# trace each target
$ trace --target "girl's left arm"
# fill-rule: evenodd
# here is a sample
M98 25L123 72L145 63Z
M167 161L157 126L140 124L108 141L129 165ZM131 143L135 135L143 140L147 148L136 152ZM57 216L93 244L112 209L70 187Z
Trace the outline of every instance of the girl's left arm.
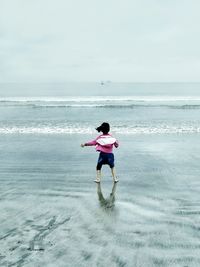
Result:
M95 146L97 144L96 139L91 141L90 141L84 144L86 146Z

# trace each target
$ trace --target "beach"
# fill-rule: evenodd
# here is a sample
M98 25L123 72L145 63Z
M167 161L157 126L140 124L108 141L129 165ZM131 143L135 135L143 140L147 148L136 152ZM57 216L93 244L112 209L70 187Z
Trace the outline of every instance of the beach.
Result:
M42 95L37 94L28 96L22 91L17 95L1 95L0 108L1 113L0 126L0 149L1 153L0 172L0 266L32 267L101 266L121 267L125 266L150 267L156 266L191 267L200 265L199 248L200 250L199 233L200 212L199 203L200 184L199 177L200 144L199 133L199 103L197 90L191 94L190 87L180 96L180 90L170 95L164 95L162 88L155 92L150 84L151 90L130 93L130 88L118 95L114 94L116 87L111 85L108 98L104 95L99 96L99 89L86 96L78 91L75 96L63 94L63 88L57 96L52 96L50 91ZM80 144L93 139L98 135L94 128L106 118L110 122L112 131L120 143L119 149L115 149L115 164L119 181L114 187L108 165L103 167L103 177L100 185L94 183L96 162L99 155L93 147L80 148Z
M88 135L50 136L31 135L19 136L7 135L0 138L2 160L1 161L1 203L0 254L1 266L127 266L198 266L200 262L199 253L199 192L200 188L199 177L199 154L200 144L198 136L187 135L143 136L120 136L121 147L116 153L116 167L120 181L116 186L115 201L110 207L102 206L99 200L97 192L97 185L93 182L97 155L92 148L83 149L79 147L82 141L90 139ZM101 190L104 198L109 200L113 185L108 167L104 166Z

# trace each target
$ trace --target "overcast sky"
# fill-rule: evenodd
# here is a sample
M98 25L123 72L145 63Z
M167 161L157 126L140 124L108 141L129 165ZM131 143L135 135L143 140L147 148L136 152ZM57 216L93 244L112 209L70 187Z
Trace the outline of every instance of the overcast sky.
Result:
M117 82L133 82L200 81L200 0L194 0L62 0L0 0L0 82L46 82L91 81L109 80Z

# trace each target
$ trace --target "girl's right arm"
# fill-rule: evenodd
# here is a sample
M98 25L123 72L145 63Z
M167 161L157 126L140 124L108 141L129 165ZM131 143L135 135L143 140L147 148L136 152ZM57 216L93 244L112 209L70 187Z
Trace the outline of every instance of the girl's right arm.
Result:
M115 141L114 145L116 148L119 146L119 143L116 139L116 143Z

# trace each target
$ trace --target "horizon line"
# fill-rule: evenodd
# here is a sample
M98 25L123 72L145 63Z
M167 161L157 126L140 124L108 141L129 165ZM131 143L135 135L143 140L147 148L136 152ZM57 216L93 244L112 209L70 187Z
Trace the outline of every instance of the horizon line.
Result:
M12 84L16 83L21 84L41 84L52 84L56 83L57 84L78 83L92 83L104 85L111 84L119 84L123 83L132 84L153 84L158 83L156 84L167 83L200 83L200 81L148 81L127 81L106 81L102 80L100 81L50 81L52 82L46 81L40 81L42 82L36 81L29 81L31 82L25 81L20 81L2 82L0 80L0 84Z

